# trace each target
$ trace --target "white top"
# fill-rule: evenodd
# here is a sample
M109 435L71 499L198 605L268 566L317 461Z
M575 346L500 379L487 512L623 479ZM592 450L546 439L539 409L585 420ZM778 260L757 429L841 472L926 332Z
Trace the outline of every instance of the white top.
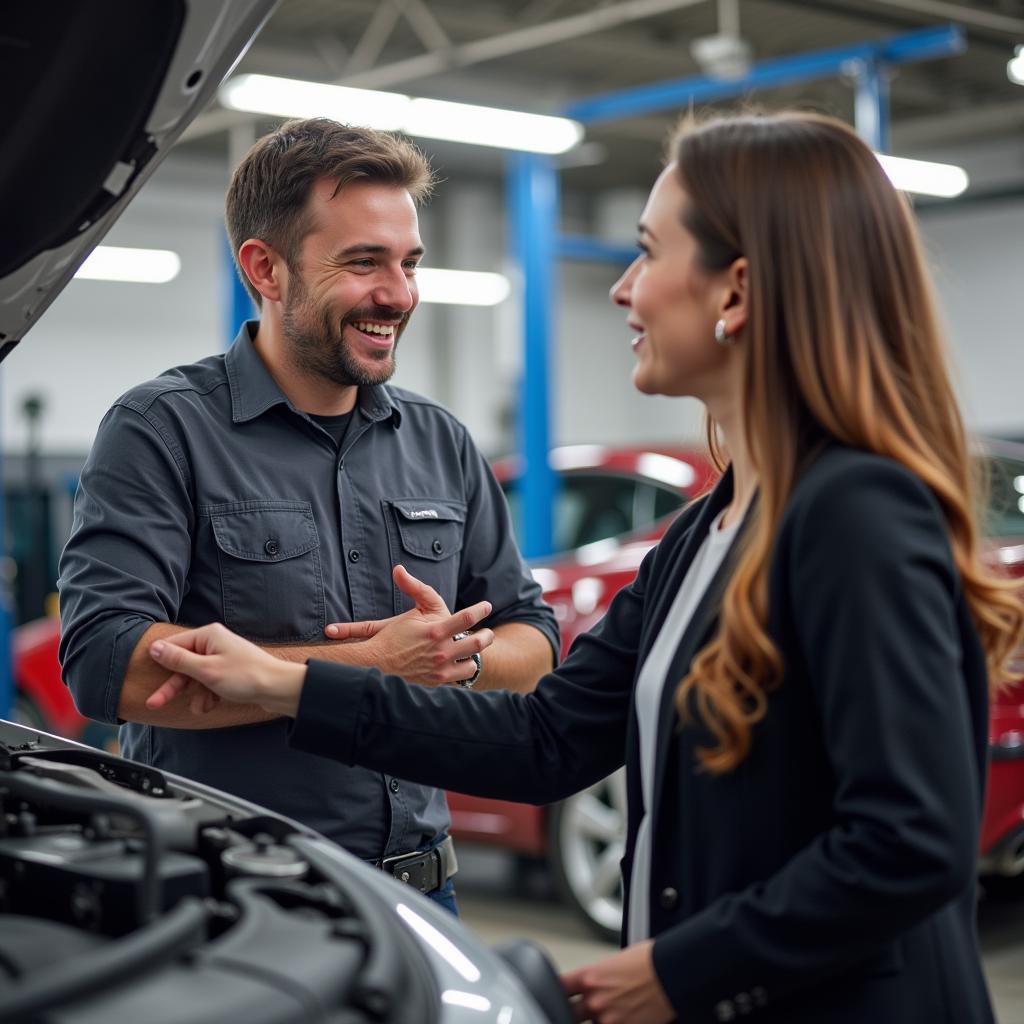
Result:
M650 831L659 712L666 683L676 687L680 679L667 680L668 672L681 640L703 596L722 563L742 521L725 528L720 526L725 510L713 520L708 534L695 555L656 639L641 668L635 690L635 702L639 729L641 788L645 816L640 821L633 859L626 933L627 944L649 938L649 915L651 860L651 835Z

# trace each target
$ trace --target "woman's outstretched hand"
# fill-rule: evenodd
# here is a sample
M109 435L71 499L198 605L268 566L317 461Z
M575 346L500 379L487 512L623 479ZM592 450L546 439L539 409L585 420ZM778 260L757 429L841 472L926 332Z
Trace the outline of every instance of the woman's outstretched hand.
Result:
M596 1024L669 1024L676 1016L656 975L653 964L653 941L649 940L628 947L615 954L596 963L562 975L562 982L567 994L571 998L575 1021L580 1022L592 1021Z
M148 708L157 710L198 683L206 690L190 695L192 711L210 710L212 696L237 703L254 703L271 712L295 717L307 666L280 660L233 633L221 624L211 624L201 628L185 631L154 642L150 647L150 657L173 674L145 701Z

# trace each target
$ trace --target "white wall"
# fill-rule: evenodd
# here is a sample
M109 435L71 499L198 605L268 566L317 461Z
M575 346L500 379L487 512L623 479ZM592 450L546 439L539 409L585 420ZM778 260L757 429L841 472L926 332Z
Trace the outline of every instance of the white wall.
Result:
M26 394L40 391L48 402L42 438L46 452L86 452L102 414L120 392L170 366L217 351L225 345L227 288L221 222L225 167L185 163L173 155L148 184L107 239L112 244L168 247L180 252L182 274L169 285L134 285L73 281L1 368L3 448L16 453L25 449L25 434L19 407ZM961 386L970 425L984 431L1024 435L1024 403L1020 395L1024 357L1022 349L1024 201L922 210L922 227L940 282L939 290L962 375ZM647 398L634 393L630 381L632 357L623 315L609 304L607 292L618 270L610 265L562 264L558 281L557 347L553 355L555 441L560 443L668 441L699 436L699 412L693 403ZM435 397L463 418L487 453L510 449L519 364L519 314L514 300L494 309L421 305L402 341L396 383ZM462 182L450 177L421 221L430 265L495 271L505 264L503 189L501 182ZM987 184L1002 174L1024 181L1024 147L1011 145L988 155Z

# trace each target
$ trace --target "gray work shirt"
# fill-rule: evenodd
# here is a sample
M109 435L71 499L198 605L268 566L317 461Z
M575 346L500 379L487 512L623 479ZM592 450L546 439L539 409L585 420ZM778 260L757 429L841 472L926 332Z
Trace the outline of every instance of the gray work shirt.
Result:
M119 398L101 424L76 495L72 534L62 557L59 582L62 628L60 651L64 677L84 715L113 723L128 661L143 632L156 621L198 626L215 620L260 643L321 643L327 622L385 618L412 607L390 578L397 563L436 589L453 611L486 598L494 607L488 626L517 621L537 627L558 650L557 625L514 544L505 497L463 425L440 405L389 385L363 387L340 452L327 431L287 401L250 342L257 324L246 324L227 353L170 370ZM234 793L306 823L368 860L414 850L445 831L450 819L440 791L288 749L286 719L265 724L214 730L167 729L128 723L120 730L124 755Z

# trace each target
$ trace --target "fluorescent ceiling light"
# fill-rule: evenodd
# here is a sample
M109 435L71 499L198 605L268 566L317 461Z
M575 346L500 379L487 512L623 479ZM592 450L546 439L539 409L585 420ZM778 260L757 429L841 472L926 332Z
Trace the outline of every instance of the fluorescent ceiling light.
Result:
M498 305L507 298L510 292L510 283L507 277L496 273L476 272L431 268L417 268L416 276L421 302L459 305L486 306Z
M74 277L80 279L138 283L166 283L174 279L180 271L181 262L177 253L167 250L104 246L98 246L75 273Z
M946 198L951 198L961 194L968 187L969 179L963 168L953 165L896 157L884 154L875 154L895 188L904 191Z
M1015 47L1015 57L1008 62L1007 67L1007 74L1009 79L1016 84L1024 86L1024 44L1020 44Z
M531 152L554 154L566 152L583 139L583 126L571 119L437 100L416 98L401 94L359 89L260 75L238 75L222 85L219 92L220 103L232 109L290 117L330 117L344 123L366 125L385 130L398 130L410 135Z

